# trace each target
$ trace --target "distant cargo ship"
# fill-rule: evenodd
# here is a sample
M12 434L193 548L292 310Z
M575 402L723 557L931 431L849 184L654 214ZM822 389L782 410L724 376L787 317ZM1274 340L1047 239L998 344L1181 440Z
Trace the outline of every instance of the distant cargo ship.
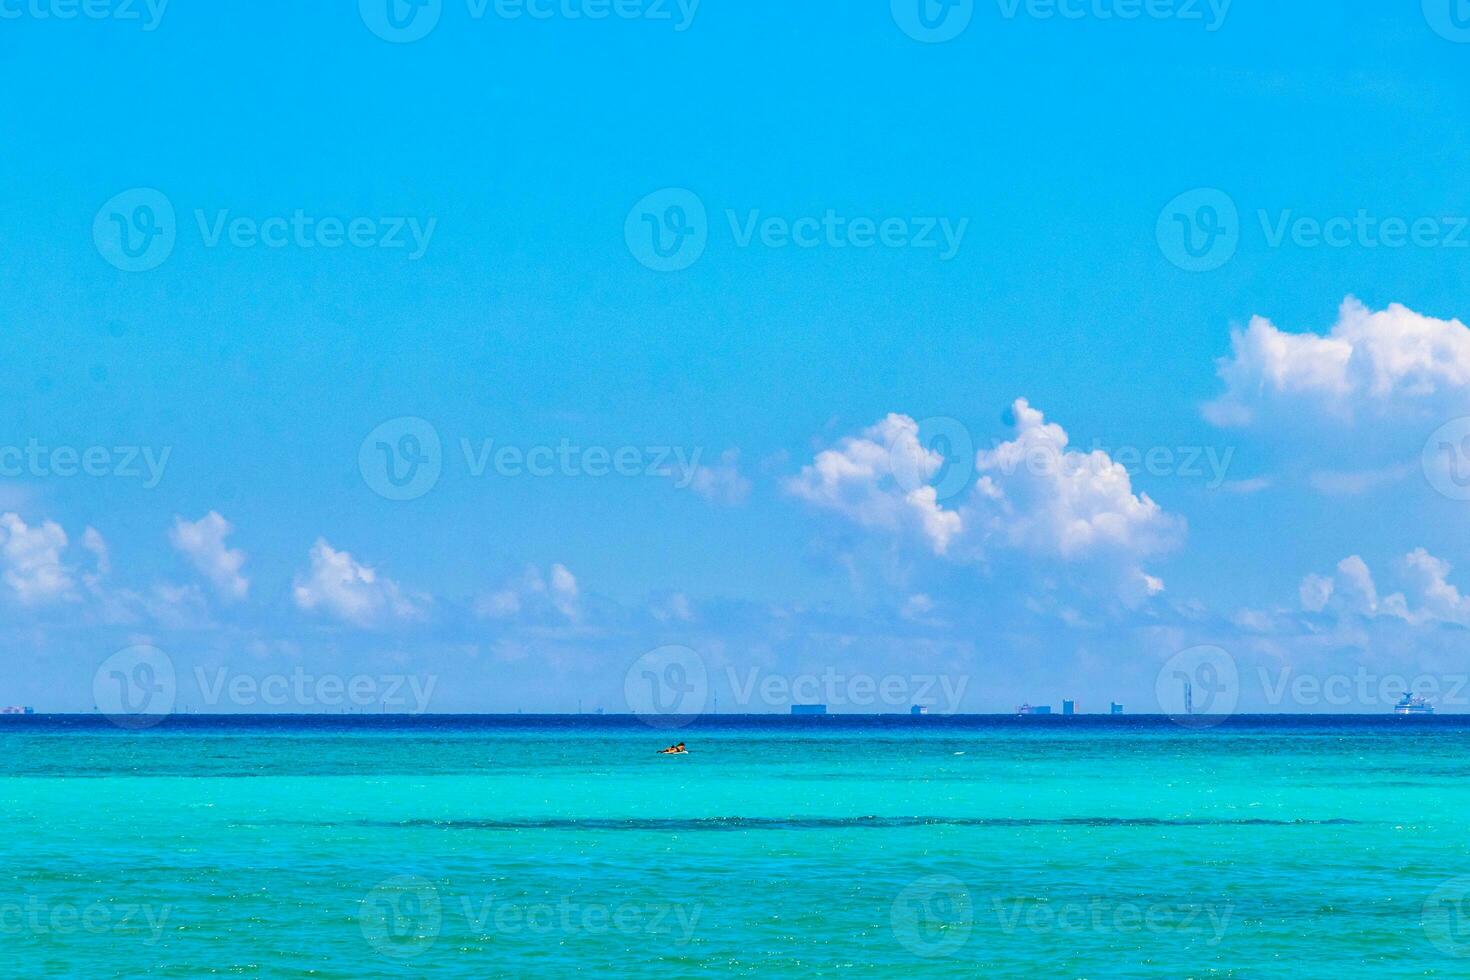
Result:
M1051 705L1032 705L1028 703L1024 703L1016 708L1017 715L1051 715Z
M1393 713L1397 715L1434 715L1434 707L1423 697L1406 693L1394 707Z
M34 713L34 709L29 706L0 706L0 715L29 715Z

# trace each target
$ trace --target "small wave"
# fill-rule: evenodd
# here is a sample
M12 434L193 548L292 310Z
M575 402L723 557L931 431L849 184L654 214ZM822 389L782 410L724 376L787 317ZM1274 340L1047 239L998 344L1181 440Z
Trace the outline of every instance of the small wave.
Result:
M991 818L948 816L864 816L844 817L756 817L644 818L449 819L445 820L413 819L398 821L365 820L349 821L346 825L362 827L430 828L452 830L569 830L679 832L749 830L823 830L853 828L889 829L934 826L1014 828L1041 827L1190 827L1235 826L1313 826L1358 824L1355 820L1339 818L1323 819L1220 818L1084 817L1060 818Z

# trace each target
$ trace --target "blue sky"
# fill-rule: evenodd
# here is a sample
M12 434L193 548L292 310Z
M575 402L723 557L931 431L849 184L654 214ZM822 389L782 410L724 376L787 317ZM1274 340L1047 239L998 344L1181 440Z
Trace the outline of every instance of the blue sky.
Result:
M782 7L630 0L599 20L587 5L429 5L418 40L384 40L381 5L97 3L98 17L67 18L64 0L3 5L6 152L0 153L0 345L11 379L0 394L0 447L108 447L107 476L64 475L66 455L4 471L2 701L90 711L99 663L143 644L165 653L181 709L262 707L199 694L198 672L436 677L431 710L626 710L629 668L666 644L692 649L724 711L735 676L964 678L964 710L1007 710L1020 700L1149 703L1168 658L1204 643L1229 652L1242 707L1317 711L1320 702L1265 703L1260 673L1452 675L1469 616L1456 590L1470 587L1464 502L1439 492L1420 455L1432 431L1470 412L1463 267L1469 251L1465 74L1470 48L1434 4L1161 2L1130 18L1128 2L988 3L926 8L945 40L924 37L903 1ZM559 463L548 477L471 469L487 439L498 447L630 447L630 471L700 454L690 474L599 476ZM392 454L417 427L422 418L440 442L434 485L408 500L387 499L363 441L383 423ZM685 267L663 272L637 232L693 200L704 213ZM1222 199L1236 212L1202 270L1189 269L1168 204L1203 230ZM116 249L115 222L163 216L169 235L135 272ZM1006 467L1001 444L1055 449L1054 473ZM127 447L167 456L157 479L118 473ZM936 431L992 456L933 462ZM1175 454L1118 482L1125 447ZM909 496L959 466L963 486L930 503ZM1421 226L1418 244L1390 245L1394 220ZM776 245L804 218L812 245ZM1309 224L1336 220L1337 244L1320 243ZM356 218L363 244L331 246ZM782 699L745 699L747 710L786 710ZM1361 697L1343 710L1386 710Z

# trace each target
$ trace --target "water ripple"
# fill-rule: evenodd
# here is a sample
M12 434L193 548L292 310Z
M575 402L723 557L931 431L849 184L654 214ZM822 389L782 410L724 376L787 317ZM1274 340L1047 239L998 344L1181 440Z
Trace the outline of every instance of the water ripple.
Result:
M1221 818L1084 817L1062 818L991 818L948 816L863 816L843 817L750 817L740 816L689 818L554 818L532 819L410 819L398 821L362 820L328 825L380 828L431 828L451 830L570 830L679 832L745 830L824 830L850 828L888 829L933 826L993 827L1000 828L1051 827L1199 827L1222 826L1315 826L1359 824L1356 820L1340 818L1321 819Z

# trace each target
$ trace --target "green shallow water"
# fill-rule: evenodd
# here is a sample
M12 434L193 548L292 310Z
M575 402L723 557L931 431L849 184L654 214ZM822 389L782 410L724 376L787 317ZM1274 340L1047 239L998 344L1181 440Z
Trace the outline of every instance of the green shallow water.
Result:
M1237 725L1195 733L1164 724L1119 727L1011 724L882 728L732 723L687 731L689 757L657 757L652 750L672 738L629 724L412 725L364 729L270 722L130 731L33 723L0 727L0 813L6 827L0 876L0 936L12 972L86 975L459 976L613 974L678 977L727 973L978 976L1470 976L1470 925L1459 920L1470 877L1470 730L1459 726Z

